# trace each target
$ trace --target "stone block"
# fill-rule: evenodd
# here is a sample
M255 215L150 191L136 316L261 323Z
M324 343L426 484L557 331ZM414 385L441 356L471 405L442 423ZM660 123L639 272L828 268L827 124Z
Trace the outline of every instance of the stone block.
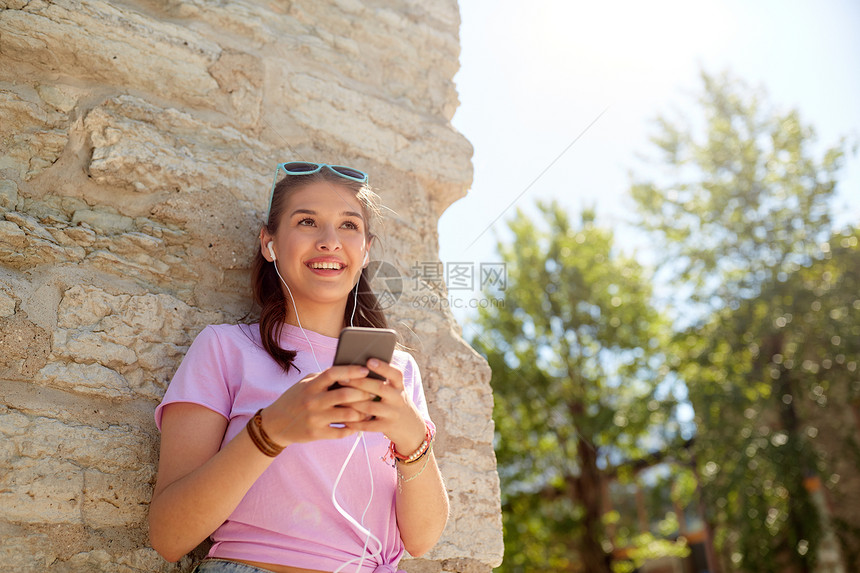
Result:
M128 217L102 210L84 209L78 209L72 214L71 223L75 226L85 222L89 228L104 234L111 235L122 233L133 229L133 219Z
M146 468L142 471L114 473L105 473L90 468L84 472L84 480L83 499L81 507L81 516L86 525L96 529L110 527L132 526L145 522L147 518L148 503L152 495L152 488L149 482L153 473Z
M0 473L0 505L3 509L3 518L10 521L22 523L81 523L80 509L83 487L83 472L80 467L66 461L49 458L45 459L17 458L3 464L5 470Z
M14 531L3 531L4 527L0 527L0 561L5 571L13 571L17 573L43 573L49 570L51 563L55 561L55 555L52 550L49 537L42 533Z
M0 209L7 211L13 211L16 209L18 198L18 186L14 181L6 179L0 179Z
M217 127L176 109L162 108L132 96L119 96L92 110L83 122L94 148L88 172L97 182L145 193L222 189L261 211L265 209L266 193L270 186L273 161L267 159L268 154L257 141L231 127Z
M473 451L446 451L440 465L449 494L452 516L442 538L432 554L433 558L453 559L467 554L479 562L496 566L500 563L504 548L501 536L497 533L502 527L497 499L499 495L499 480L495 468L494 457L488 447L489 452ZM487 527L491 522L494 527Z
M153 549L141 548L130 552L122 553L109 552L103 549L81 552L74 555L58 569L65 573L153 573L183 571L190 571L189 563L185 562L180 567L167 563Z
M205 39L189 27L151 18L126 6L97 0L84 3L67 0L57 0L50 2L29 2L17 10L0 11L0 34L3 38L3 56L8 59L24 61L46 70L119 87L139 90L205 107L213 106L212 93L218 90L217 83L206 69L218 59L221 50L218 44Z
M131 399L136 396L127 379L114 370L95 363L88 364L51 362L41 369L35 381L40 384L68 390L77 393L112 399Z
M147 435L129 426L109 426L101 427L79 423L74 424L47 417L30 417L16 412L0 405L0 433L11 443L10 460L20 459L38 462L51 459L70 463L82 468L94 468L106 473L119 473L123 471L138 471L147 467L147 480L152 476L153 452Z
M452 437L464 437L485 443L491 443L493 438L493 427L492 420L487 418L487 413L492 411L493 404L492 397L484 388L474 386L464 388L446 387L440 388L435 397L437 407L451 414L450 423L451 427L450 432Z
M247 53L228 50L224 50L216 63L208 69L216 80L221 90L229 95L230 101L236 113L235 117L243 123L255 125L260 121L263 96L261 89L264 79L264 66L260 59Z
M35 375L47 362L49 350L49 333L27 319L25 313L17 312L5 318L0 318L0 372L4 372L6 377L32 379Z
M0 141L2 145L0 156L0 170L10 171L22 180L29 180L58 159L68 140L68 118L66 114L57 112L52 106L46 104L35 94L30 92L20 93L5 89L0 84L0 117L4 118L0 126ZM3 20L7 10L0 13L0 33L4 40L3 52L5 52L6 37L3 33Z
M392 105L391 101L339 85L321 72L291 75L283 94L284 100L290 102L292 116L309 130L322 133L348 147L359 150L365 156L380 160L420 178L448 184L458 188L466 185L472 178L471 156L472 148L466 139L447 124L410 110L402 106Z
M214 3L209 0L184 0L180 2L171 2L166 8L170 16L196 22L205 23L201 28L210 32L220 43L232 46L252 46L258 50L268 44L288 42L292 36L289 32L294 32L294 26L284 29L283 20L293 21L284 12L290 9L288 4L259 5L254 2L224 2Z
M54 383L71 385L86 393L92 393L98 388L105 388L109 397L129 397L129 393L156 400L160 398L178 363L198 332L206 325L223 321L222 313L200 311L167 294L115 295L94 287L75 286L64 292L58 311L57 329L53 334L52 353L57 358L82 365L62 364L44 369L41 377ZM99 377L88 384L81 381L79 375L86 370Z
M0 221L0 263L14 269L28 269L42 265L81 261L85 255L84 249L75 245L66 246L60 245L51 232L32 217L15 212L5 212L5 220Z
M46 417L30 417L0 406L0 435L3 439L4 471L0 472L0 501L5 519L22 523L43 524L82 524L94 529L117 527L135 527L144 522L155 470L152 447L146 434L127 426L112 426L100 427L82 424L74 424Z
M4 318L12 316L15 312L16 306L16 299L10 294L0 287L0 318Z

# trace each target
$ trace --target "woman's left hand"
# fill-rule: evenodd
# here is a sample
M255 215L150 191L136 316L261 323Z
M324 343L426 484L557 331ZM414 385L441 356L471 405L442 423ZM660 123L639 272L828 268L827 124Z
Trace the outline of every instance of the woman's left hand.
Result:
M404 387L402 372L389 364L375 359L370 359L367 363L368 369L382 376L385 380L370 378L354 379L341 383L378 396L380 400L368 400L350 403L346 406L354 409L366 415L366 420L359 422L351 422L344 424L349 428L361 431L383 433L395 446L399 453L408 454L418 449L425 437L425 424L422 416L412 402Z
M353 378L342 384L359 389L371 395L369 399L344 404L343 407L353 408L366 418L361 422L344 422L348 428L359 431L382 432L387 436L400 454L409 456L420 447L425 438L426 429L424 420L404 388L402 372L389 364L371 358L366 365L368 369L384 377L386 381L372 378ZM420 467L398 465L398 486L395 493L397 526L406 549L412 556L421 556L437 542L446 524L449 511L447 492L431 448ZM374 401L372 395L380 396L380 401Z

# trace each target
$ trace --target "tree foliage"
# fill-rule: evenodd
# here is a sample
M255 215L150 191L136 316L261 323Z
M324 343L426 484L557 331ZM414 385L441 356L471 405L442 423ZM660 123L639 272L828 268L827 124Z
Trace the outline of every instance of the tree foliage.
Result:
M775 112L769 109L762 93L756 93L729 76L715 77L702 73L704 88L700 102L704 125L700 135L688 121L676 122L661 116L657 121L659 132L651 138L658 152L657 162L666 168L660 180L635 183L631 190L640 218L640 226L658 238L660 251L674 279L690 289L690 300L717 309L762 295L762 288L808 265L820 255L820 245L829 239L831 232L830 204L835 193L836 175L845 157L843 144L828 149L820 160L813 156L814 130L802 123L797 111Z
M727 75L716 77L702 73L701 118L674 120L659 117L653 143L658 154L647 179L641 178L631 186L641 228L654 239L653 250L661 255L658 276L670 321L655 308L650 276L638 262L615 251L611 232L596 225L593 211L573 221L556 204L538 205L541 219L535 222L520 212L508 223L514 241L498 246L509 273L504 306L479 310L480 335L472 341L493 367L497 457L502 486L506 555L501 571L610 571L610 549L629 542L637 546L626 566L630 569L657 553L672 554L684 548L662 544L659 531L640 532L628 509L604 514L605 478L631 483L638 468L673 456L690 463L651 489L654 507L699 497L719 555L714 571L803 572L815 570L821 544L828 532L838 537L847 570L860 569L860 443L855 410L860 404L860 237L857 227L834 233L830 213L846 142L819 151L812 128L803 124L798 112L773 110L764 96ZM681 440L671 385L682 380L695 413L695 442ZM823 481L831 502L826 513L816 484ZM672 527L671 513L662 525Z
M687 385L696 416L697 432L695 452L699 475L726 569L761 572L810 571L814 566L822 533L820 517L805 480L829 472L824 453L815 444L805 405L826 403L831 384L852 379L843 375L857 357L858 285L847 278L856 273L857 257L834 260L830 208L845 151L843 142L816 156L814 132L794 111L781 113L769 109L762 96L729 77L703 75L702 128L661 118L654 139L662 172L631 187L643 228L656 238L664 275L673 289L679 331L673 342L673 366Z
M575 222L556 204L538 205L543 220L536 223L520 212L508 223L514 242L498 245L508 276L504 307L481 308L478 321L482 333L472 344L487 357L493 372L492 382L495 398L496 450L503 495L506 555L501 571L571 571L610 572L610 542L603 527L603 475L627 460L643 457L648 451L677 438L678 429L673 412L675 401L670 391L662 352L666 323L652 305L650 278L639 263L614 251L612 232L595 225L593 213L586 212Z

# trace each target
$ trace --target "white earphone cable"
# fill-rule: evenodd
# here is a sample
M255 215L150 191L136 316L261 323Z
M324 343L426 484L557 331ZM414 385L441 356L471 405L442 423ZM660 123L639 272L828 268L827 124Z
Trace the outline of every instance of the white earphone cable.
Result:
M365 558L378 558L382 551L382 543L371 531L364 526L364 519L372 503L374 492L374 483L369 453L363 432L359 432L346 459L341 467L332 489L332 502L335 508L348 522L365 535L365 539L361 557L352 559L342 564L334 573L338 573L345 567L357 561L356 572L360 571ZM361 517L361 522L356 521L348 512L341 507L336 498L337 487L346 468L360 440L363 444L370 477L370 497ZM318 370L322 371L311 342L300 322L298 309L290 289L280 273L275 258L272 262L277 275L289 294L293 307L298 325L311 351ZM357 306L358 282L355 286L354 304L350 320L350 326L353 326L353 320ZM377 549L368 555L368 545L371 539L376 543Z
M357 307L358 285L358 281L354 287L354 302L353 307L350 318L350 326L354 326L353 322L355 315L355 314ZM360 279L359 277L359 281L360 283Z
M277 275L288 292L294 308L298 325L304 336L312 353L315 362L320 373L322 370L319 363L312 345L303 328L298 314L298 310L293 296L289 287L279 272L276 260L272 261Z
M355 441L346 459L339 472L332 490L332 502L337 511L345 518L359 531L365 535L365 540L361 558L354 558L344 563L332 573L339 573L345 567L357 561L356 571L360 571L364 561L367 558L376 558L380 557L383 547L381 541L368 529L363 524L365 516L372 502L374 490L373 485L372 472L370 469L370 460L363 434L361 432ZM371 494L361 519L361 524L357 521L347 512L341 507L336 498L336 491L347 464L350 460L358 444L359 438L363 442L367 461L371 477ZM377 549L368 555L368 545L371 539L375 542Z

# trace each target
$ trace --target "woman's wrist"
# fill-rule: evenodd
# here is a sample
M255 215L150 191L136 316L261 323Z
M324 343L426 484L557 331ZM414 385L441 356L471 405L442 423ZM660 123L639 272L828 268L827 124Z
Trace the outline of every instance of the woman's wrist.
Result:
M264 426L263 414L265 410L261 408L252 416L247 425L246 429L252 441L259 451L269 457L275 457L281 453L286 446L273 439L264 427L271 427L270 423Z
M413 448L406 449L398 446L396 442L392 441L389 448L389 454L393 461L408 465L416 462L426 456L432 448L432 444L435 437L435 428L429 423L422 420L424 427L424 433L419 444Z
M407 424L403 424L402 431L402 435L387 434L388 440L394 444L397 451L401 453L408 454L418 449L425 437L427 430L427 423L421 414L416 409Z

